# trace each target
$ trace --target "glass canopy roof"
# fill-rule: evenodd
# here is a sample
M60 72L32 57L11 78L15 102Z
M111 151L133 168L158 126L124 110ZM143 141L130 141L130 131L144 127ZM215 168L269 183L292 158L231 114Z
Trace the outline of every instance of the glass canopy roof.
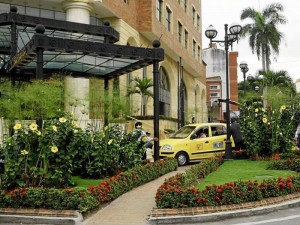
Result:
M164 56L163 49L157 48L143 48L128 46L115 45L114 43L119 40L119 33L109 26L108 22L104 23L104 26L89 25L51 19L18 14L16 9L11 8L11 12L0 14L0 67L8 72L13 71L20 74L25 72L34 75L37 68L38 56L38 51L42 50L42 54L39 59L40 61L42 56L43 71L46 72L68 71L77 76L95 76L101 78L110 78L153 64L153 60L162 61ZM13 54L13 49L16 49L16 54Z

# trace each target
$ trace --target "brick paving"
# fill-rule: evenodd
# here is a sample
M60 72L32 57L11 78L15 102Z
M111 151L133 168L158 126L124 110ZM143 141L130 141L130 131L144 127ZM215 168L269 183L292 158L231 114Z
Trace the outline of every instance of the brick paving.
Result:
M139 225L148 224L148 219L152 209L156 206L155 202L155 198L156 192L158 188L165 180L167 178L177 174L177 173L181 171L174 171L163 176L153 181L143 185L129 192L124 194L85 220L83 224L87 225Z

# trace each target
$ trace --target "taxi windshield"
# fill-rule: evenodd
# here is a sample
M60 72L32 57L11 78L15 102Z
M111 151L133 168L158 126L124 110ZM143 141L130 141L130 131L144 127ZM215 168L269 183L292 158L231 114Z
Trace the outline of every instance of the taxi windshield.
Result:
M188 137L191 133L196 127L197 126L185 126L180 129L174 134L169 138L179 139L182 139Z

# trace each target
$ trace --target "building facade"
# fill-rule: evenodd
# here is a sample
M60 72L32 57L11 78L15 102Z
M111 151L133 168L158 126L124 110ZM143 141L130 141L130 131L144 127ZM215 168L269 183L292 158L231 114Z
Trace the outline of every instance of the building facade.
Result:
M111 26L120 33L119 45L125 45L143 47L151 46L153 40L159 39L165 52L165 60L160 63L160 114L167 117L176 118L183 124L190 121L194 118L196 122L206 122L208 117L206 103L206 83L205 66L202 61L201 16L201 1L197 0L183 0L179 1L169 0L117 0L113 1L109 0L80 0L66 0L62 1L58 0L29 0L25 1L11 0L8 1L0 0L1 8L1 12L8 12L10 5L16 5L20 13L36 16L52 18L74 22L98 25L102 25L104 21L108 20ZM71 98L78 99L82 102L78 108L76 113L86 112L81 118L88 121L92 116L89 110L89 103L86 99L93 84L89 79L70 77L66 87L69 91ZM121 76L118 81L120 92L125 95L134 77L147 78L153 78L152 67L150 66ZM141 105L142 100L140 95L132 95L130 103L132 115L140 115ZM153 115L153 101L150 97L147 102L146 111L146 115Z
M203 61L207 64L206 68L207 90L207 103L211 120L215 122L220 121L225 121L226 117L226 103L223 101L218 101L218 99L225 100L226 98L226 65L225 50L221 49L218 49L216 44L213 44L211 48L207 48L203 50ZM231 102L238 102L238 83L237 74L238 64L237 62L238 52L232 51L234 52L229 52L228 60L229 64L229 85L228 83L229 91L229 98ZM238 106L237 104L230 104L230 108L231 116L235 116L239 115Z

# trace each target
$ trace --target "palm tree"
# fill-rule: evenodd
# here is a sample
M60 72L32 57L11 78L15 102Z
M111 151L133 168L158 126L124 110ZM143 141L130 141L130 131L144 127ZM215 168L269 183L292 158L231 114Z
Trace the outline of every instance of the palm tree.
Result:
M136 77L131 81L134 82L134 86L133 88L128 90L128 95L134 94L138 94L141 95L142 100L141 103L141 116L145 116L146 108L146 104L147 100L149 97L153 97L153 93L147 89L153 87L153 83L152 79L146 78L140 79L142 78Z
M259 71L259 74L263 75L263 82L264 86L273 86L294 88L294 85L293 80L289 75L287 71L281 70L279 71Z
M249 7L243 10L241 14L241 20L247 19L251 19L253 23L249 23L243 26L241 37L249 36L249 44L252 50L252 54L257 53L258 59L262 58L262 70L265 71L270 69L270 62L271 49L275 55L279 55L279 47L280 43L283 38L283 33L280 32L277 27L278 24L285 24L287 21L284 16L279 13L283 11L283 6L279 3L273 3L265 7L262 12L259 12L254 9Z

